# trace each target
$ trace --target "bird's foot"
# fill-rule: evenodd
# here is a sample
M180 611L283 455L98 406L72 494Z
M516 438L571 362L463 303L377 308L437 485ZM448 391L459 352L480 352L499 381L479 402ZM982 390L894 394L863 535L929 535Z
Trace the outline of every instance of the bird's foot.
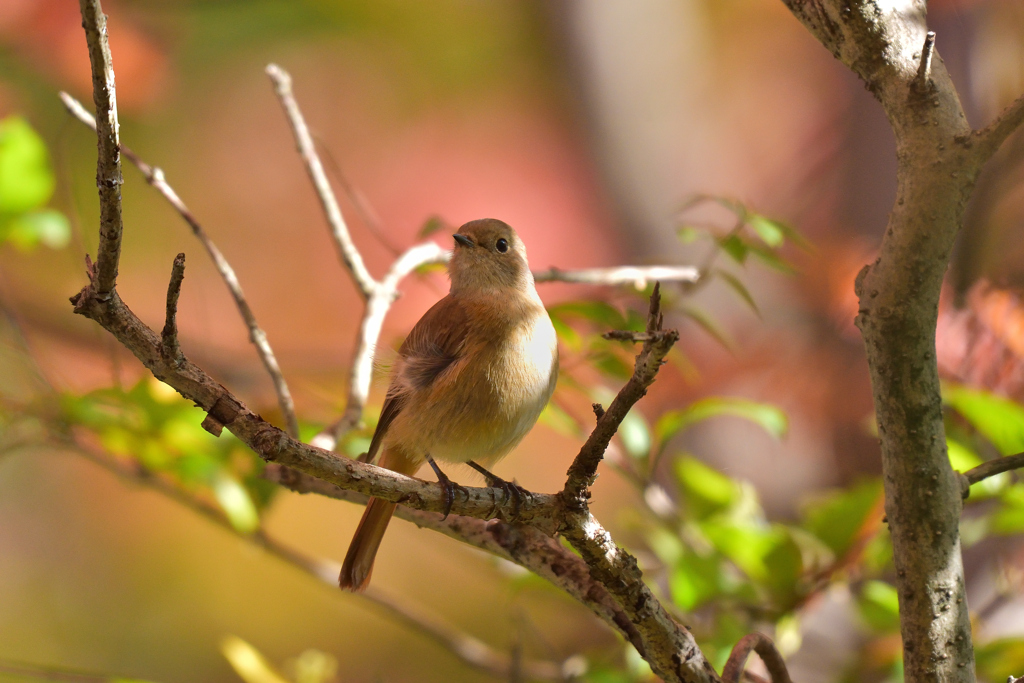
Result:
M440 485L443 491L445 502L444 512L442 520L446 519L449 515L455 500L456 492L462 492L468 501L469 495L468 489L454 482L446 475L440 469L432 457L428 455L427 460L434 471Z
M532 495L530 492L513 481L511 482L498 477L473 461L468 461L468 465L483 475L488 486L501 489L503 493L502 505L506 504L511 498L512 504L512 509L511 522L519 518L524 500L532 499Z

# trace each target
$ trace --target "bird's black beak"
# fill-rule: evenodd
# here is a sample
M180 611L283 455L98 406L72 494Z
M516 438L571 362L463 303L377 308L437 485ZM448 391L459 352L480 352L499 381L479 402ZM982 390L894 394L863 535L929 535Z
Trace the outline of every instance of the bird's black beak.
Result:
M452 236L458 244L464 247L474 247L475 245L473 241L468 237L461 234L457 233Z

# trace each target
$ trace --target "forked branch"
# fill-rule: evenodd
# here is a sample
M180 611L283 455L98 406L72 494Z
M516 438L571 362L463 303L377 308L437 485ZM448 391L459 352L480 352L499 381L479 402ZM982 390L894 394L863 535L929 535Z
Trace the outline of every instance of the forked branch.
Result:
M250 307L234 270L226 258L207 233L191 211L167 182L162 170L147 163L124 144L120 148L123 155L136 166L148 183L158 191L188 224L196 237L203 245L232 296L239 312L249 332L249 337L274 386L279 406L284 417L288 433L298 438L299 430L292 396L266 334L259 325ZM62 91L59 96L69 113L84 124L96 131L96 119L74 98Z
M96 179L100 197L100 245L98 249L95 284L96 293L101 299L109 296L116 284L121 246L122 224L121 186L123 182L120 159L119 134L114 73L108 41L106 22L99 0L79 0L88 47L92 74L93 94L97 115L98 158Z
M269 469L283 481L299 470L303 481L312 476L347 492L373 496L419 510L417 521L530 568L561 586L635 645L663 680L708 683L719 680L687 629L674 621L643 581L635 559L620 549L587 509L587 491L612 436L631 407L644 395L678 334L662 328L659 285L654 288L646 333L633 375L599 419L597 427L573 463L563 492L558 495L533 494L520 502L506 501L502 488L467 488L451 508L455 516L441 522L436 514L449 507L440 486L336 455L297 441L250 411L243 402L181 354L167 354L164 344L175 328L169 306L168 335L159 336L136 317L115 291L116 271L109 292L100 291L100 271L89 266L89 283L72 300L76 312L95 320L127 348L157 377L208 413L202 425L216 435L226 427L264 459L285 467ZM380 284L369 275L342 221L332 220L342 257L368 303L362 339L379 337L379 323L397 292L398 282L424 259L442 259L439 248L420 247L406 252ZM292 95L286 73L272 67L270 72L287 111L310 174L319 190L327 212L341 218ZM173 271L168 300L177 297L183 265L179 260ZM560 530L581 555L570 554L553 536ZM110 250L113 237L100 230L100 254ZM577 280L592 282L599 278L593 270ZM640 283L644 276L628 272L629 282ZM97 69L109 69L109 54L106 63L94 64ZM615 275L606 269L599 277L615 279ZM98 11L98 0L84 1ZM564 279L564 274L556 271L551 279ZM101 202L114 201L101 192ZM515 516L516 524L502 522Z

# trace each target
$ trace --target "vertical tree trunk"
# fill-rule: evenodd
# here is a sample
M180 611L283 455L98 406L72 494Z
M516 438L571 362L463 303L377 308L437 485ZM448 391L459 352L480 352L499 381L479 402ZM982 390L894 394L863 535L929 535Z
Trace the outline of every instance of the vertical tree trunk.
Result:
M1020 101L990 128L977 133L968 126L955 88L935 49L936 34L927 33L925 0L783 0L798 19L839 59L857 73L884 107L897 141L898 192L876 261L862 269L855 284L860 303L857 321L865 342L882 451L887 515L893 542L903 642L905 679L909 682L938 681L973 682L975 674L958 527L962 503L960 482L950 466L946 449L935 347L938 300L953 245L963 221L966 206L980 167L1020 121Z

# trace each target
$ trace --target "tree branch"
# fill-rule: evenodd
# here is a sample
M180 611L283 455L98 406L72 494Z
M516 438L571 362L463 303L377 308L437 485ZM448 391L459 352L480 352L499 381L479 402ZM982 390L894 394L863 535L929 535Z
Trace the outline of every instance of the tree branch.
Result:
M984 163L997 151L1004 141L1024 123L1024 95L1022 95L1010 105L988 126L976 132L974 136L978 139L977 150L980 163Z
M284 417L288 433L297 438L299 434L298 423L295 413L294 402L275 355L264 332L257 322L245 296L235 272L222 253L175 191L166 181L162 170L148 164L126 146L121 145L120 150L140 171L148 183L160 193L189 225L193 233L203 245L232 296L239 312L249 332L249 338L272 381L281 411ZM96 130L96 120L77 100L65 92L60 92L60 98L70 114L92 129Z
M165 323L161 336L163 349L168 359L172 362L177 363L181 357L181 351L178 339L178 333L176 321L177 305L184 276L185 254L180 252L174 261L167 293Z
M275 90L288 118L299 151L321 203L340 257L350 273L364 299L370 299L378 285L367 269L361 255L355 246L326 175L305 121L292 92L292 81L290 75L276 64L266 66L266 72L274 84Z
M593 578L586 563L553 538L530 526L508 524L495 520L487 521L452 514L445 519L439 514L417 510L399 505L394 515L421 528L435 531L528 569L564 591L589 609L599 618L622 635L640 651L643 647L641 637L629 618L602 584ZM370 497L337 486L290 468L270 464L263 474L266 478L298 493L312 493L364 506Z
M960 474L962 485L962 496L965 500L969 495L970 487L983 480L1014 469L1024 468L1024 452L994 459L983 463L965 472Z
M589 496L589 488L595 479L597 468L612 437L633 405L646 394L647 388L652 384L664 358L679 337L677 330L662 330L663 318L660 305L660 284L656 282L651 298L644 344L637 358L633 375L598 420L595 428L567 471L567 481L561 495L564 504L571 509L584 510Z
M639 290L645 289L648 283L656 281L695 283L701 278L698 269L688 266L616 266L618 267L566 270L553 267L543 271L533 271L535 282L560 282L611 286L622 285L632 285Z
M772 683L792 683L788 670L782 657L770 639L759 633L753 633L742 638L733 648L722 673L722 683L739 683L747 659L751 651L756 652L761 658L769 672Z
M310 443L326 450L333 450L338 440L361 422L371 385L373 365L373 360L385 317L399 294L398 286L405 277L421 266L434 263L446 263L451 254L433 242L427 242L408 249L393 264L368 299L360 327L350 372L349 391L345 410L341 418L317 435Z
M114 72L107 37L106 19L98 0L79 0L89 52L92 76L94 102L98 116L97 137L98 143L97 180L100 202L100 243L97 254L97 270L95 280L96 295L102 298L109 296L116 284L122 236L121 187L123 180L121 170Z
M832 53L858 75L882 105L895 135L897 156L897 198L883 235L878 259L863 269L855 282L860 305L856 321L864 339L881 445L886 514L893 542L906 682L974 682L974 659L960 545L961 485L947 458L935 345L938 300L949 258L984 156L970 129L954 85L938 53L931 54L929 67L925 0L783 0L793 13ZM928 75L927 87L920 87L919 73Z
M326 450L333 450L342 436L360 423L369 394L373 365L373 359L385 316L399 294L398 286L403 278L421 266L436 263L447 263L452 254L431 241L409 248L396 260L367 302L366 310L362 319L351 371L347 403L343 416L315 436L311 443ZM659 266L621 266L617 267L574 270L564 270L556 268L534 272L535 282L560 282L611 286L632 285L639 289L646 288L647 282L665 278L671 281L695 283L700 279L697 270L691 267ZM608 335L620 334L612 331Z
M312 558L287 546L261 530L248 534L239 532L219 508L183 490L140 464L126 464L97 449L86 447L72 439L59 445L72 448L75 452L127 482L143 486L159 493L194 512L237 537L259 547L271 555L325 584L336 594L336 577L339 567L334 563ZM438 643L468 665L501 678L507 677L511 664L511 657L493 648L482 641L457 629L430 613L407 604L402 604L378 590L371 589L362 593L352 594L371 603L415 631ZM520 663L532 679L565 681L562 665L552 662L529 660Z
M665 680L706 683L719 680L686 629L675 623L642 580L634 559L618 548L588 511L585 494L616 426L653 380L663 357L679 336L673 331L662 331L659 292L656 284L647 329L651 336L638 357L634 375L613 402L571 468L565 491L560 495L533 494L520 501L498 502L505 499L502 488L466 488L454 505L446 504L441 487L364 463L338 457L328 451L298 442L250 411L240 400L182 355L170 362L165 356L161 339L134 315L113 288L105 297L97 293L97 272L88 263L90 283L72 298L75 312L95 320L127 348L157 377L208 413L202 426L217 436L226 427L267 462L275 462L350 490L429 512L449 511L473 519L469 528L457 528L458 518L448 527L453 537L472 537L475 544L497 548L498 552L554 581L620 631L647 658L655 672ZM341 215L323 178L323 172L291 93L288 75L272 66L267 70L274 80L314 183L329 193L320 195L329 215ZM367 302L381 285L370 277L346 231L336 232L346 238L337 244ZM391 289L411 270L416 259L412 257L392 267ZM582 560L567 552L552 535L560 529L580 553ZM382 312L367 311L370 321L381 319L387 307L381 299ZM109 238L101 230L100 250L109 249ZM332 227L344 229L343 222L334 222ZM502 522L515 517L516 525Z

